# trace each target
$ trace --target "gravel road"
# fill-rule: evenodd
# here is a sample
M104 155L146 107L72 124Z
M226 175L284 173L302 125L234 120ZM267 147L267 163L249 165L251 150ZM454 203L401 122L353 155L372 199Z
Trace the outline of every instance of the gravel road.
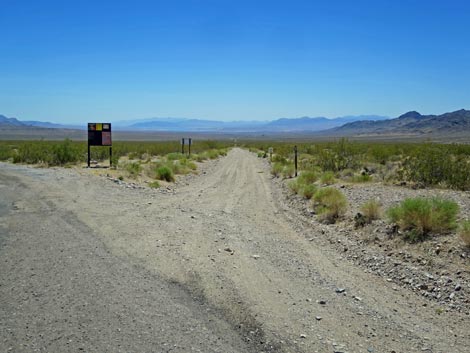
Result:
M469 317L465 313L449 312L438 313L426 300L403 288L397 288L345 260L340 252L311 236L320 231L314 225L300 232L295 216L282 210L279 193L271 183L268 166L247 151L235 148L224 158L212 163L206 172L179 185L174 193L151 189L132 189L78 169L41 169L0 163L0 352L371 352L428 352L457 353L470 352Z

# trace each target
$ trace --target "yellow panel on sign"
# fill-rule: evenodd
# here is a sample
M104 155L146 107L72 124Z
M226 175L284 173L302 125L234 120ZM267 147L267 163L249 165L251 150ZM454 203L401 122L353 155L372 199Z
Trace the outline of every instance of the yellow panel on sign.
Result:
M96 126L96 131L102 131L102 123L97 123Z

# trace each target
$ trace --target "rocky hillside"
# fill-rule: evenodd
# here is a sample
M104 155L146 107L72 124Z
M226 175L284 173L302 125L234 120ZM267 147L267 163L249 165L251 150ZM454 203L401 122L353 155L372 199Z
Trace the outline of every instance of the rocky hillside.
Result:
M418 135L425 134L453 134L465 132L470 132L470 110L463 109L453 112L447 113L440 115L422 115L416 111L412 111L402 115L398 118L380 121L358 121L346 124L340 127L329 130L332 134L351 135L369 135L392 134L414 134Z

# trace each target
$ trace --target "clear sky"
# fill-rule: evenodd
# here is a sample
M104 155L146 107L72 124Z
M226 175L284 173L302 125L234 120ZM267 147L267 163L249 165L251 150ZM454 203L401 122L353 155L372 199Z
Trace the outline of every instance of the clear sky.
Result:
M417 110L425 114L445 112L470 107L470 1L442 0L345 0L341 1L259 0L211 0L97 1L0 0L0 114L24 120L38 120L68 123L95 120L112 121L156 117L182 117L224 120L269 120L282 117L319 116L334 117L343 115L376 114L395 117L409 110Z

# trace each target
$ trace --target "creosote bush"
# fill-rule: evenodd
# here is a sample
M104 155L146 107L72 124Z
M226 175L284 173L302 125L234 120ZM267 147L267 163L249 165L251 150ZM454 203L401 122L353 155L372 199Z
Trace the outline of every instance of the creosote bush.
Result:
M400 205L388 209L387 214L391 222L397 224L401 230L406 231L406 238L411 241L415 241L424 240L427 235L431 233L438 234L448 232L456 227L456 218L458 211L458 206L454 201L437 198L418 198L406 198Z
M470 247L470 220L465 220L460 224L458 234L459 232L459 235L462 240L467 247Z
M330 223L334 223L337 219L343 216L346 212L348 204L346 198L341 191L332 187L320 188L322 189L317 190L313 197L314 202L313 205L315 210L322 220L326 221Z

